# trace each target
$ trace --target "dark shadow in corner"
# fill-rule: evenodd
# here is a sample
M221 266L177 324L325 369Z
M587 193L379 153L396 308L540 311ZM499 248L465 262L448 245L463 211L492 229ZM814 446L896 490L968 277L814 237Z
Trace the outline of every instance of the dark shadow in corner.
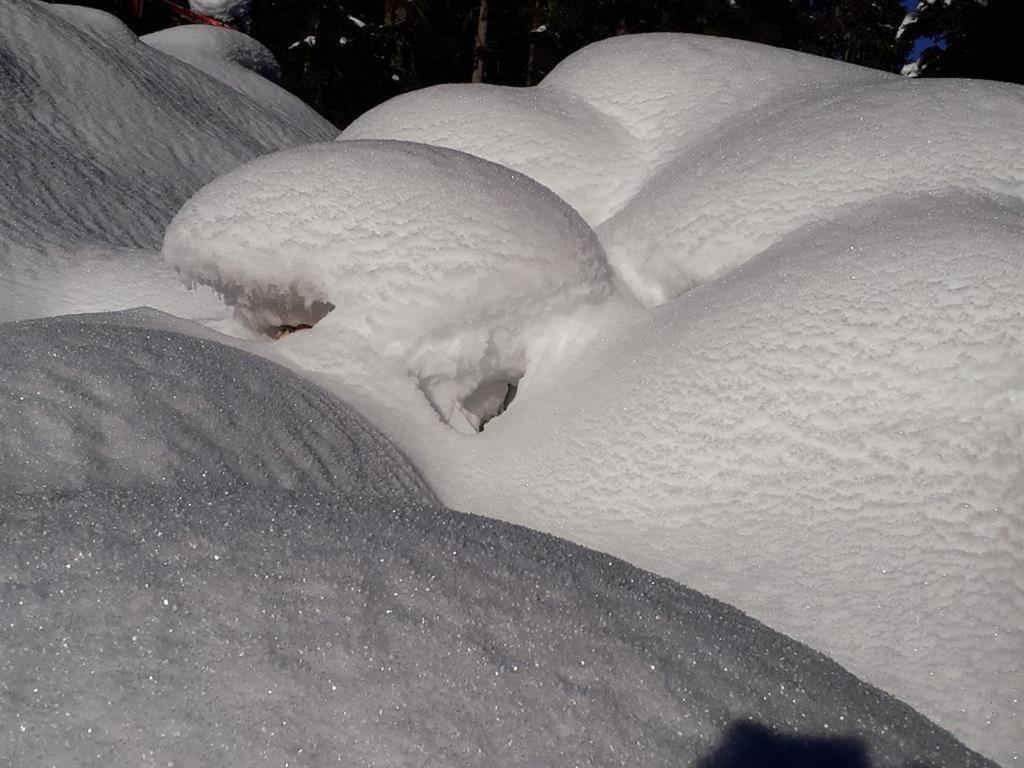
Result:
M727 727L717 748L694 763L692 768L871 768L866 745L861 740L854 737L818 737L796 736L780 734L752 721L735 721Z

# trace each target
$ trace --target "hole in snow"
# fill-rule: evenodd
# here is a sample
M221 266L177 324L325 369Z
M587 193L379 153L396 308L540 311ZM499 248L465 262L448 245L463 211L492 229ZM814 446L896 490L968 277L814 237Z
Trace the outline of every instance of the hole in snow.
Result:
M502 379L494 379L483 383L466 398L461 403L461 409L477 422L475 431L482 431L488 422L503 413L514 399L518 390L518 378L513 381L509 381Z
M518 391L518 384L522 377L521 373L504 374L487 378L468 394L460 399L444 395L450 390L440 382L429 384L421 381L421 388L436 411L450 427L461 433L470 434L481 432L490 421L503 413L513 401Z
M252 289L241 286L216 286L226 304L234 307L236 316L246 327L277 340L297 331L310 329L334 309L336 305L321 299L307 299L294 285L285 291Z

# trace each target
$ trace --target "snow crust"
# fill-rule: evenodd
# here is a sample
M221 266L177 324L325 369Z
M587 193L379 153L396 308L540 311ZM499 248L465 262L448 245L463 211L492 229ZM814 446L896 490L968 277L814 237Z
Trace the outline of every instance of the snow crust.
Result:
M504 167L459 152L410 143L365 141L314 145L262 158L217 179L187 202L167 230L162 252L186 279L215 288L252 331L272 331L282 326L316 325L282 347L299 361L310 354L353 372L347 383L396 389L396 397L426 403L412 383L416 380L441 417L464 431L475 431L497 405L482 402L484 413L466 402L480 386L496 381L506 387L522 376L530 338L539 322L609 296L611 286L602 250L589 226L557 196L532 180ZM503 391L483 399L505 398Z
M332 138L336 132L324 121L288 119L189 66L145 46L113 17L94 10L50 6L25 0L0 3L0 47L5 65L0 69L0 133L5 139L0 159L0 298L0 321L40 313L30 307L33 293L41 307L64 299L51 296L50 275L75 261L78 252L114 251L127 262L142 250L156 250L167 222L188 196L216 175L260 154L317 139ZM124 298L108 293L109 308L131 306ZM141 276L151 258L129 266ZM15 293L20 297L17 313L5 297ZM166 279L162 270L145 281ZM167 281L168 294L179 291L173 282Z
M0 435L0 486L7 492L55 492L123 486L165 485L174 488L220 488L233 486L338 489L413 503L430 502L434 497L402 455L350 408L287 369L209 338L197 338L195 326L175 327L173 319L149 310L0 324L4 350L0 358L0 409L5 427Z
M0 751L16 764L116 768L142 765L356 765L401 766L688 765L722 747L724 729L754 720L769 744L789 744L793 733L808 737L795 751L813 764L967 768L991 766L906 706L855 679L832 661L764 627L734 609L600 554L521 528L432 508L345 494L237 490L198 496L170 488L0 498L0 585Z

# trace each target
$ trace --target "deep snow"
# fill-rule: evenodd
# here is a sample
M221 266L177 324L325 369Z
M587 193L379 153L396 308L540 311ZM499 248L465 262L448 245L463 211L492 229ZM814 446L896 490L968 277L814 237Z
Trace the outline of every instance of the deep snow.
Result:
M280 347L301 363L309 354L330 362L350 386L365 385L409 409L422 404L426 393L440 417L462 431L472 432L502 404L508 384L520 378L529 342L552 317L607 297L612 289L603 251L591 229L567 204L538 183L506 168L457 151L404 142L360 141L313 145L257 160L219 178L186 203L167 230L163 253L185 279L213 287L236 309L249 330L274 332L280 326L316 325L314 331L298 334Z
M0 498L0 754L14 765L113 768L142 765L409 766L683 766L719 747L726 727L748 718L778 732L769 742L797 733L823 740L800 749L811 765L963 767L990 766L908 707L856 680L838 665L722 604L593 551L504 523L350 494L317 496L268 490L196 496L168 489ZM758 749L745 764L758 764L766 755ZM347 433L361 447L363 435Z
M241 79L232 88L143 44L105 14L11 0L0 5L0 122L0 320L150 304L243 337L228 348L194 325L146 313L0 326L19 340L2 347L5 458L35 474L5 476L0 561L19 565L0 585L0 632L14 632L0 674L35 664L41 644L57 648L40 687L19 676L0 693L20 712L58 712L55 741L34 728L0 731L10 754L29 761L68 743L67 764L108 763L120 740L140 747L125 760L169 754L160 734L248 761L336 761L338 731L318 726L324 756L292 729L340 712L398 765L455 741L464 750L440 758L460 765L498 753L530 765L563 759L654 764L710 751L739 712L784 725L849 723L877 743L911 730L903 755L917 755L929 726L796 647L719 605L660 581L656 599L628 590L651 577L533 533L472 519L493 535L467 563L445 553L466 550L462 519L447 512L407 512L430 494L379 434L309 383L241 352L256 350L330 386L408 454L445 503L567 535L727 598L918 707L974 747L1009 763L1019 754L1024 618L1021 512L1022 244L1020 88L968 82L918 83L761 46L689 36L622 37L581 50L534 90L446 87L404 97L369 113L344 136L416 139L469 151L524 173L564 196L592 227L531 179L457 153L380 143L369 161L350 143L269 157L212 182L174 224L185 267L252 310L249 326L288 320L318 292L335 306L314 328L272 342L238 321L207 287L187 295L152 251L179 204L205 182L263 153L335 136L326 123L273 113ZM415 615L432 634L390 630L373 612L411 583L422 601L431 577L446 584L442 607ZM176 46L202 67L236 77L238 57L210 35ZM190 581L207 543L240 553L229 578ZM502 642L557 673L505 683ZM337 669L350 674L340 710L309 692ZM134 521L147 538L173 541L168 557L117 538ZM274 226L258 230L232 196L252 194ZM380 678L361 649L380 639L391 652ZM378 703L400 701L415 713L400 724ZM479 434L463 435L508 402L518 375L516 399ZM150 604L193 621L161 626ZM62 678L81 708L49 696ZM47 573L57 561L81 600ZM123 657L145 674L106 672ZM699 662L698 683L681 673L687 656ZM176 581L182 600L153 593ZM757 743L741 726L727 739ZM163 684L199 692L185 701ZM340 610L316 615L321 596ZM133 634L154 643L127 651ZM45 450L66 473L38 461ZM415 265L405 280L393 259ZM796 684L813 692L783 700ZM438 695L442 679L460 696Z
M302 101L276 84L281 78L280 66L267 48L243 33L233 30L204 25L184 25L141 36L140 41L200 70L276 113L289 123L306 127L315 135L336 133L335 129Z
M553 189L596 227L632 198L655 170L677 154L715 139L718 127L737 120L767 102L780 104L826 94L842 84L877 83L888 76L876 71L835 63L816 57L745 42L682 34L649 34L614 38L588 46L564 60L535 88L515 88L484 85L443 85L401 95L365 113L344 130L340 139L392 139L421 142L461 150L519 170Z
M966 81L916 82L736 42L656 35L612 40L577 53L537 88L518 90L449 86L400 97L359 119L341 138L411 137L478 152L548 182L597 227L622 293L604 302L554 314L521 348L523 377L509 409L472 440L452 434L413 393L407 369L390 382L365 360L331 352L341 328L325 326L276 344L267 353L319 376L406 449L444 501L456 509L494 515L563 535L707 590L821 650L918 707L976 746L1007 760L1020 752L1024 611L1020 383L1024 374L1020 281L1024 235L1024 100L1018 87ZM191 235L211 245L204 264L238 263L230 249L217 248L212 230ZM301 215L281 215L276 238L300 240L307 223ZM637 78L663 59L702 77ZM565 153L581 120L605 138L583 134L579 153ZM237 225L216 238L241 238L252 222L236 210ZM316 194L282 208L281 214L316 206ZM389 311L384 300L344 330ZM444 361L450 350L426 342L421 351ZM633 297L660 308L651 314L629 305ZM384 229L401 231L405 221L398 211ZM503 338L494 337L488 355L501 356ZM394 186L407 198L411 180Z

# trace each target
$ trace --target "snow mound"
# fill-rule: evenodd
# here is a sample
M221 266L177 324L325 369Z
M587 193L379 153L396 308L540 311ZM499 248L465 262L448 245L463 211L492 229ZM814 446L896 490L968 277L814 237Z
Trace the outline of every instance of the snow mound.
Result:
M1024 90L1016 86L975 81L892 80L837 90L826 98L809 99L748 117L718 134L713 148L704 146L683 154L660 171L626 207L597 230L613 266L644 303L655 306L740 265L801 226L840 215L843 210L882 197L960 189L998 193L1024 198Z
M578 210L591 225L600 224L632 198L657 167L676 154L716 137L719 127L771 100L803 99L829 92L840 84L875 82L888 77L881 73L752 43L681 34L645 34L619 37L588 46L562 62L535 88L516 88L476 85L443 85L399 96L362 115L343 132L341 139L399 139L458 149L513 168L550 187Z
M282 330L317 325L309 340L289 339L296 357L311 356L355 365L371 357L397 367L393 380L400 386L414 376L443 419L466 431L474 431L503 405L523 373L529 336L538 323L604 298L612 292L603 253L590 227L555 194L521 174L460 152L404 142L352 141L311 146L262 158L215 180L186 203L167 230L163 254L186 279L215 288L251 329L274 337Z
M0 324L3 346L0 365L0 484L5 491L54 493L83 488L157 484L180 489L199 486L217 489L232 485L300 487L382 495L411 503L434 498L407 461L355 412L318 387L264 359L218 343L173 331L170 318L151 311L61 318Z
M841 214L842 209L887 196L960 189L1024 196L1024 151L1019 128L1024 122L1024 99L1018 86L971 81L917 82L853 66L755 44L692 35L654 34L620 37L590 45L562 62L537 87L522 89L470 86L443 86L403 95L368 112L343 132L341 139L395 138L455 148L511 167L552 188L594 225L616 274L647 306L660 304L729 271L805 224Z
M174 489L0 499L0 709L0 751L17 765L122 766L153 765L422 765L453 766L638 765L676 768L738 744L748 746L746 765L761 764L749 741L807 765L871 765L881 768L992 766L905 705L860 682L833 662L716 601L599 554L507 524L414 506L273 490L193 496Z
M114 17L95 10L17 0L0 2L0 101L0 135L5 137L0 166L0 321L61 312L122 308L141 302L189 307L176 280L153 257L168 221L190 194L217 175L260 154L336 135L336 129L307 110L276 111L143 44ZM197 307L197 316L208 316L207 310ZM153 298L162 289L166 300ZM277 87L266 82L265 93Z
M526 524L619 556L706 592L833 657L856 674L890 691L974 746L1008 763L1024 751L1020 726L1024 696L1024 539L1021 526L1024 351L1024 205L1018 200L952 196L880 204L795 233L735 272L662 307L610 326L543 390L535 390L469 445L434 434L396 436L448 506Z
M205 25L188 25L167 29L141 37L141 41L158 50L195 67L260 104L264 105L292 124L306 126L317 135L328 129L323 118L299 99L276 84L281 76L280 66L270 51L259 42L238 31Z
M539 89L464 84L438 86L400 95L362 115L346 128L340 139L385 139L411 141L459 150L506 166L533 178L556 192L592 224L606 219L638 190L637 172L643 161L628 134L617 124L581 101L559 95L550 96Z
M619 36L589 45L562 61L539 85L540 91L580 99L625 128L637 140L649 163L647 170L656 167L678 153L715 142L722 130L767 104L821 99L840 88L878 83L896 78L881 72L802 53L744 41L689 34L657 33Z
M100 27L74 26L40 3L13 0L0 4L0 49L4 50L5 66L0 75L5 107L0 112L0 132L5 138L5 150L0 156L0 264L6 242L54 245L68 242L143 247L157 245L167 221L193 191L218 174L262 153L335 135L326 122L314 126L294 124L200 72L122 36L110 37Z

